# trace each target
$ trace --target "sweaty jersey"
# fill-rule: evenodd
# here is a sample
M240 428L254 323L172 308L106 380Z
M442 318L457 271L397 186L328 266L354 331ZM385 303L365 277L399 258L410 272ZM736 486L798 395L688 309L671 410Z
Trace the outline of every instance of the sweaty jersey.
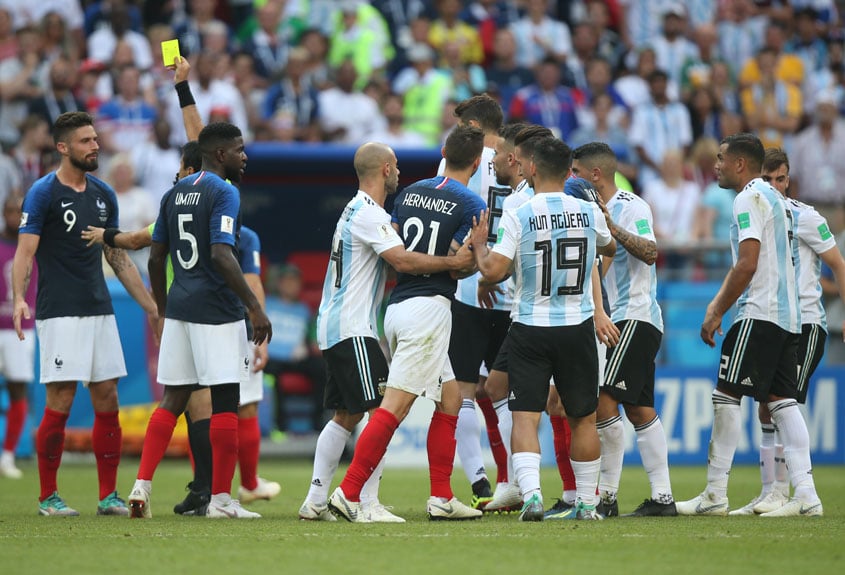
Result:
M611 309L611 319L615 323L625 320L636 320L649 323L662 332L663 328L662 314L656 298L657 284L657 276L655 266L649 265L630 254L619 242L614 257L605 277L605 284ZM652 241L656 241L653 231L653 217L649 205L639 197L629 192L618 190L606 205L611 218L619 227L636 236Z
M332 242L332 252L327 271L317 318L317 338L320 349L326 350L346 339L357 336L378 338L376 313L384 295L386 264L379 255L389 249L403 245L402 240L390 224L390 216L379 204L363 191L359 190L355 197L347 204L336 226Z
M115 193L109 185L93 176L86 174L86 189L81 193L61 183L53 171L34 183L24 199L20 228L20 232L41 236L35 256L39 271L35 316L38 320L56 317L113 315L112 303L104 278L102 264L102 246L87 247L80 233L89 226L105 228L118 226L118 206Z
M484 147L482 153L479 167L469 180L467 187L485 202L489 210L488 243L491 247L496 241L496 235L504 209L504 201L513 192L510 187L497 184L493 160L495 153L494 148ZM477 291L480 274L476 274L459 280L455 298L463 304L479 307ZM511 307L512 300L505 293L504 297L500 296L493 309L509 311ZM437 175L442 175L445 168L445 158L440 164Z
M244 319L244 309L239 299L216 270L211 258L211 245L224 244L235 248L240 202L238 190L215 174L207 171L201 171L179 181L163 198L153 234L153 241L167 245L174 270L174 279L167 296L166 317L192 323L217 325Z
M471 228L473 216L477 217L487 207L480 198L461 183L443 175L412 184L401 192L394 203L392 222L398 225L406 249L435 256L447 256L453 240L461 244ZM415 297L440 295L453 300L457 283L447 271L424 276L400 273L397 277L397 284L390 297L389 303L396 303Z
M836 246L836 240L829 228L826 219L817 212L813 207L793 199L786 199L787 205L792 210L795 231L798 241L798 291L801 310L801 323L821 325L827 331L826 315L822 302L822 291L820 283L821 266L820 254Z
M577 325L592 317L594 308L590 279L596 256L597 246L605 246L612 240L605 218L597 204L585 202L560 192L539 194L515 211L505 211L493 251L514 261L515 298L511 315L513 321L527 325L543 327Z
M14 297L12 279L12 268L17 245L15 240L0 237L0 265L3 275L0 285L0 330L14 330L13 318L14 306ZM37 266L33 265L31 278L24 299L31 309L35 306L37 275ZM21 325L24 330L33 328L35 320L21 317Z
M738 300L735 321L751 318L770 322L791 333L801 333L801 321L796 280L796 269L794 263L793 228L792 213L782 196L771 186L758 177L747 184L734 200L731 228L731 247L734 265L738 258L739 243L750 238L760 241L760 250L756 270L749 284Z

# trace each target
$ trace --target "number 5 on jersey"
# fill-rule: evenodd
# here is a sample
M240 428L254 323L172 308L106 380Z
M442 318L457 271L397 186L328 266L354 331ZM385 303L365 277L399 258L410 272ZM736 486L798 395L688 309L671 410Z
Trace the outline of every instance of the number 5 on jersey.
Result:
M190 250L190 255L187 260L183 257L181 248L177 249L177 259L182 267L187 270L193 268L197 263L199 258L198 251L198 245L196 236L186 229L186 224L191 224L193 219L193 214L178 214L178 223L179 239L188 242Z

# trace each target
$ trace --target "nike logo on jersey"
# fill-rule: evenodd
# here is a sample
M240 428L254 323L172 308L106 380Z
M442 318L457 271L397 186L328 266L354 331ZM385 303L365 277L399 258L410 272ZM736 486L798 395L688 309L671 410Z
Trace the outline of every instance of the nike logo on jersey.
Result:
M62 208L66 208L74 203L71 200L71 202L64 203L66 202L61 202L61 206Z

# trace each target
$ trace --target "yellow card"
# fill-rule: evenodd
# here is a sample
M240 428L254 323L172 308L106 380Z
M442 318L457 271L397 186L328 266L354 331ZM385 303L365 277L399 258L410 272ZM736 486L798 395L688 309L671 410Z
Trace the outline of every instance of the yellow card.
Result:
M176 62L176 58L180 56L179 44L178 39L174 39L161 42L161 47L163 62L165 66L174 66Z

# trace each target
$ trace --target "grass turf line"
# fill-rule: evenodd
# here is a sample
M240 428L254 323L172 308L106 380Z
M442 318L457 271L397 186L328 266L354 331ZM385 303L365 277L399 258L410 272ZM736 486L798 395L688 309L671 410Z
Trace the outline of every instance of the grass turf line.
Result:
M185 462L166 461L158 470L154 483L151 521L96 516L96 473L93 463L65 463L59 473L60 494L82 515L77 518L37 517L37 471L33 463L23 462L24 480L0 479L0 564L3 574L74 574L233 573L403 573L509 573L588 570L597 572L715 574L773 572L838 573L845 553L845 475L842 467L818 467L814 473L827 516L820 519L803 518L763 519L757 517L616 519L599 522L567 522L519 523L516 515L487 516L476 522L429 523L424 515L428 486L426 470L385 470L380 499L409 522L401 525L359 525L297 521L296 515L310 481L311 462L264 461L259 465L262 476L282 483L283 493L272 502L256 502L246 507L265 516L257 521L228 521L174 516L171 507L183 497L189 469ZM625 467L620 494L620 512L629 512L648 495L647 477L640 467ZM759 491L759 473L756 467L739 467L732 471L729 494L733 508L746 504ZM696 496L705 486L704 466L671 468L675 497L680 500ZM543 469L542 482L547 508L559 494L559 480L554 469ZM122 496L127 497L138 461L127 458L121 466L118 486ZM468 503L471 491L458 467L452 481L457 496ZM341 479L342 467L335 478L335 485Z

